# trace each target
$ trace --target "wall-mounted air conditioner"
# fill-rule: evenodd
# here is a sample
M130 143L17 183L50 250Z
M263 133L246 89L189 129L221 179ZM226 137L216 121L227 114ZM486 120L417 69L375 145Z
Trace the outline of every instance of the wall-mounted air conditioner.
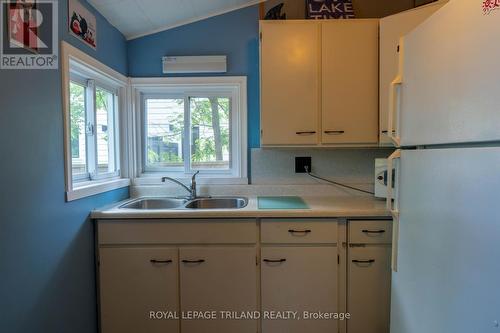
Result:
M166 74L193 73L225 73L227 70L227 56L167 56L162 58L163 64L163 73Z

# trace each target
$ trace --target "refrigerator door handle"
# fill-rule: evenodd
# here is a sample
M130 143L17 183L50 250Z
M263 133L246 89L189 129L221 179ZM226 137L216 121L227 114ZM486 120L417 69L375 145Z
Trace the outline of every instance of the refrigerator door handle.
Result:
M400 173L396 165L395 170L394 198L394 204L392 201L393 176L392 174L393 170L394 160L401 158L401 150L397 149L394 153L389 156L387 163L388 168L387 191L387 197L386 201L387 209L390 211L393 218L392 252L391 263L392 271L397 272L398 251L399 229L399 181L398 181Z
M396 108L396 99L397 95L396 90L397 87L402 85L402 79L399 75L390 83L389 100L389 105L388 126L388 130L387 135L398 148L400 145L400 139L399 135L398 130L395 129L395 117L399 118L399 108Z
M390 83L389 98L388 131L387 135L396 146L399 147L401 143L401 139L399 131L399 128L396 127L396 122L399 122L400 116L400 111L399 102L397 107L396 105L396 101L399 100L396 90L399 86L399 92L403 83L404 57L404 37L400 37L398 48L399 57L398 70L398 74L394 80Z
M394 160L400 159L401 155L401 150L398 149L389 156L387 160L387 191L386 204L387 210L389 210L393 215L398 213L398 184L397 180L398 170L394 166ZM393 201L393 186L394 188L394 204ZM393 170L395 171L396 175L393 175ZM393 185L393 179L395 180Z

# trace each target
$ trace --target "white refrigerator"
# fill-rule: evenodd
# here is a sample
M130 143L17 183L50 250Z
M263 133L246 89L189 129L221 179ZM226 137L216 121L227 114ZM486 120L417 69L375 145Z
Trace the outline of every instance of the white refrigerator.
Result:
M391 306L391 333L500 333L500 55L500 1L470 0L452 0L400 41L400 72L391 85L391 111L389 122L389 132L399 149L390 157L389 164L395 167L394 201L387 199L394 218L393 266Z

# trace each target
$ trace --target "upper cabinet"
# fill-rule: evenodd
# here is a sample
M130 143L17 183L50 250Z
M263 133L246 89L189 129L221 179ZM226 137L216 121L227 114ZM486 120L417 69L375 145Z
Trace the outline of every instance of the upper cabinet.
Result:
M388 121L391 93L391 83L395 80L399 73L399 46L400 38L410 32L444 5L448 1L441 1L435 3L393 15L380 20L380 102L380 143L384 145L390 145L391 141L388 134Z
M378 141L378 20L327 20L323 21L307 20L261 21L261 142L263 146L328 145L376 145Z
M320 25L315 22L305 21L271 21L269 22L261 22L261 103L262 107L261 118L261 140L263 145L317 145L319 136L320 54Z
M321 23L322 31L322 144L360 144L375 145L378 141L378 20L329 20Z

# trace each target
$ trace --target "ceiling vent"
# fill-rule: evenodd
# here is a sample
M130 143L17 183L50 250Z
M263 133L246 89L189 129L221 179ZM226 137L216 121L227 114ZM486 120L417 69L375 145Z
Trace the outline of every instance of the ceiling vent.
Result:
M169 74L194 73L227 73L227 56L167 56L162 58L163 64L163 74Z

